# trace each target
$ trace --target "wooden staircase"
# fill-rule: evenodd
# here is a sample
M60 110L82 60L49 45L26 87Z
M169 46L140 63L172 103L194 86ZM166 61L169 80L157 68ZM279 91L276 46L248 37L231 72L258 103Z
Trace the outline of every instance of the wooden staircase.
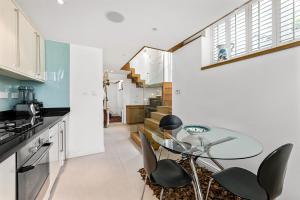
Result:
M158 106L156 112L151 112L151 118L145 118L144 124L139 126L138 129L138 131L140 131L145 134L148 139L155 150L157 150L158 149L160 145L155 142L152 138L152 133L155 132L160 132L159 129L159 123L162 117L163 117L166 115L171 114L172 108L168 106ZM140 146L141 146L141 141L138 132L131 132L131 137L136 144Z
M129 72L130 70L130 72L127 76L128 79L131 79L132 83L134 83L137 85L135 86L140 88L144 86L145 84L145 80L142 80L140 74L136 74L135 71L135 69L134 68L130 68Z

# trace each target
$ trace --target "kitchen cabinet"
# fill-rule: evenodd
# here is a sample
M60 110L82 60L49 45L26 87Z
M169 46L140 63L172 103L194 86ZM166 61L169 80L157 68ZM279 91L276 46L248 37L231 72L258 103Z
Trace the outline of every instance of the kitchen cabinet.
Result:
M17 66L18 62L17 44L18 22L18 12L19 12L14 4L9 0L1 0L0 3L0 45L1 43L0 52L0 64L2 67L15 70Z
M37 46L38 50L37 49L38 56L37 54L38 60L38 65L36 71L37 78L43 81L45 80L45 41L43 37L39 34L37 34L37 38L38 42Z
M49 129L49 142L53 143L52 144L52 146L49 152L50 170L50 188L52 188L53 184L54 184L57 177L60 169L59 154L59 127L57 123L56 125L55 125Z
M60 166L63 166L64 164L64 162L66 158L66 133L67 121L68 120L64 119L59 123L59 158Z
M22 80L34 80L42 82L46 81L45 80L45 43L44 39L41 35L38 30L33 27L30 21L18 7L13 0L1 0L0 5L0 74Z
M144 118L145 114L144 105L127 105L126 108L126 120L127 124L133 124L142 123L144 122Z
M19 16L19 34L20 62L19 71L24 74L31 76L36 74L37 64L38 64L37 49L37 34L35 30L32 26L26 19L24 15L20 13Z
M0 163L0 199L11 200L15 200L16 198L16 158L14 153L12 156Z

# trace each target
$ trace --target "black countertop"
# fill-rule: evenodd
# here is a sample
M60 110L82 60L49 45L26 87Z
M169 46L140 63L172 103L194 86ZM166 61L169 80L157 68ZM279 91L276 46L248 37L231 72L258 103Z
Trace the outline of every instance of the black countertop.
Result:
M18 151L27 144L46 130L52 126L53 126L66 116L70 111L70 109L65 109L67 110L55 110L55 112L51 112L51 110L49 110L42 115L43 123L40 125L19 135L19 136L11 140L6 143L0 145L0 163ZM9 116L7 119L11 120L12 118L11 117L13 116Z

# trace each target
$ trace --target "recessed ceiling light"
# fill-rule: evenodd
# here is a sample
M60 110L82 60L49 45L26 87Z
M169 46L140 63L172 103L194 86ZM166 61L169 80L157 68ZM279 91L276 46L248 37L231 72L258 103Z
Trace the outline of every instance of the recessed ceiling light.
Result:
M110 21L115 23L119 23L123 22L125 18L124 17L121 13L113 11L108 12L106 14L106 18Z
M63 5L65 3L64 0L57 0L57 3L61 5Z

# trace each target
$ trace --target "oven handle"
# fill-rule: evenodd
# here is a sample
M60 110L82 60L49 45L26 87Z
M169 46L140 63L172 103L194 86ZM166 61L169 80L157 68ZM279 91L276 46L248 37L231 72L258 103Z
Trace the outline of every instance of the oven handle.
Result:
M38 158L30 165L20 167L18 171L18 173L23 173L34 169L35 167L43 158L49 151L49 150L53 144L54 143L46 143L44 144L43 144L41 148L42 148L46 146L47 146L46 148L40 157ZM27 163L23 164L25 165Z

